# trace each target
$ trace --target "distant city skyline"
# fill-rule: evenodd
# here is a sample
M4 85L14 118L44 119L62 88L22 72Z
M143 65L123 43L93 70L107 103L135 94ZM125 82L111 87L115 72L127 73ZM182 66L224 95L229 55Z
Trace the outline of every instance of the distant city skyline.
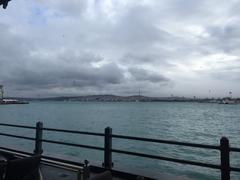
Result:
M159 97L181 96L190 97L240 97L240 1L231 0L227 1L214 0L210 1L180 0L164 1L152 0L142 0L138 1L128 0L74 0L68 1L64 0L50 1L45 0L33 1L23 0L21 1L10 1L7 10L0 8L0 84L5 85L5 96L30 97L47 97L103 94L128 95L138 95L140 89L141 95Z

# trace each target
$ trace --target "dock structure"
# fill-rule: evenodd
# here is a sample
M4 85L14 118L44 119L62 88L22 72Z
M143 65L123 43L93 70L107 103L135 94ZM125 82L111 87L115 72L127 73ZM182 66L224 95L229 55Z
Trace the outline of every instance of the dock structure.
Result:
M161 173L159 177L153 177L139 173L140 174L135 174L118 170L113 167L112 154L115 153L125 155L171 162L201 167L218 170L221 178L221 180L231 180L231 173L240 173L240 168L232 165L230 155L232 153L240 153L240 148L235 147L231 147L228 138L224 137L221 138L218 145L210 145L195 143L184 142L159 139L154 139L114 134L111 128L107 127L103 133L89 132L84 131L50 128L44 127L42 122L37 122L36 126L19 125L3 123L0 123L0 127L8 127L20 129L30 129L35 131L35 137L23 136L8 133L0 132L0 136L10 137L14 138L23 139L35 142L35 146L33 152L20 151L18 148L12 149L0 146L0 153L2 152L6 153L7 151L13 154L16 154L20 156L32 156L41 155L41 169L45 180L61 179L62 178L72 180L76 179L81 180L91 180L87 177L93 175L93 176L106 171L110 171L112 175L112 180L137 180L141 179L148 180L160 179L165 180L176 180L189 179L187 178L164 176ZM117 139L121 139L125 140L143 142L162 144L175 145L173 146L188 147L193 149L199 148L201 149L218 151L220 163L216 164L209 162L199 162L201 161L174 158L156 154L155 155L142 152L129 151L118 149L112 147L113 141L116 141ZM89 166L87 161L81 162L59 157L46 155L43 150L43 143L54 144L95 150L103 152L104 156L102 166L92 164L91 162ZM73 134L80 134L90 136L101 137L105 140L101 147L93 145L88 145L62 141L46 138L43 137L44 131Z
M4 98L4 86L2 85L0 85L0 105L5 105L20 104L29 104L29 102L24 101L16 99L11 99L13 98L8 99Z

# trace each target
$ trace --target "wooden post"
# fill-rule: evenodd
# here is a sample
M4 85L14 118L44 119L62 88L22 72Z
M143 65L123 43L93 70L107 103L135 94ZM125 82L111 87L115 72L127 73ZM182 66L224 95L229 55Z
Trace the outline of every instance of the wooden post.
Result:
M36 134L35 139L36 137L35 141L35 145L34 154L42 154L43 152L42 146L42 142L43 128L42 130L43 126L43 123L41 122L37 122L36 125Z
M230 151L229 146L229 142L228 138L224 137L222 137L220 141L220 145L221 157L221 180L230 180L230 166L229 153Z
M111 152L112 146L112 129L110 127L106 127L108 128L105 128L105 134L104 149L105 149L104 152L104 160L103 167L105 167L107 169L111 169L113 167L112 158L112 150Z

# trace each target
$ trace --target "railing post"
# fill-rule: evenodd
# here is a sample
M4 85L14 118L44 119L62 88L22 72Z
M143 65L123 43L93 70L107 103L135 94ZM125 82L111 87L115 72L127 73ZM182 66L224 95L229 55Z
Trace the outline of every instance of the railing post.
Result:
M113 167L112 158L112 150L111 152L112 146L112 129L110 127L106 127L108 128L105 128L105 134L104 149L104 160L103 167L107 169L111 169Z
M41 122L37 122L36 125L36 134L35 139L36 137L35 141L35 145L34 154L42 154L43 152L42 146L42 142L43 128L42 130L43 126L43 123Z
M220 145L221 159L221 180L230 180L230 166L229 153L230 151L229 146L229 142L228 138L224 137L222 137L220 141Z

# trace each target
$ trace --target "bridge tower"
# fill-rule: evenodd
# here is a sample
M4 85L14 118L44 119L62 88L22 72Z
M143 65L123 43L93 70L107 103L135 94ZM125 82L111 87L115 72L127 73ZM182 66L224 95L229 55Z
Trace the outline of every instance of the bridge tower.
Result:
M3 85L0 85L0 102L3 101L3 96L4 92Z

